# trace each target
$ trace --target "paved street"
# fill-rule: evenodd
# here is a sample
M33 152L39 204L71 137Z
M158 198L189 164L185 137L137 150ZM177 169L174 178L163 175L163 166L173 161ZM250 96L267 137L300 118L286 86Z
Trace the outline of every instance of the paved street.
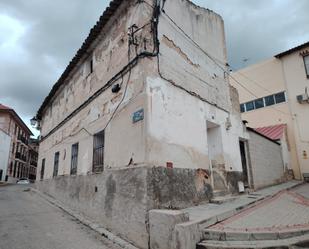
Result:
M119 249L119 248L80 223L76 220L61 210L53 206L44 200L35 193L31 191L25 191L28 187L12 185L8 186L0 187L0 249L100 249Z
M309 184L306 184L288 191L282 191L272 198L261 202L254 207L240 213L210 228L221 230L228 232L274 232L300 230L309 230Z

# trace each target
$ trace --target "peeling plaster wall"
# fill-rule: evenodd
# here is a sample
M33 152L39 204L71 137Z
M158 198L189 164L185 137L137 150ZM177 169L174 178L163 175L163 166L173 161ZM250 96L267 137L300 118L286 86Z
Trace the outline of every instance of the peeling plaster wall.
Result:
M186 0L170 0L165 2L164 10L159 19L160 61L160 71L163 76L178 85L200 96L209 102L229 111L231 106L229 98L229 85L224 72L216 63L227 70L227 61L224 28L224 24L222 18L217 14L211 11L197 6ZM199 48L169 19L169 17L192 39L198 44ZM206 51L216 62L210 59L202 50Z
M226 122L230 115L227 113L195 97L188 94L184 91L159 78L147 78L147 97L148 101L147 106L147 129L148 133L147 140L147 161L152 164L156 165L165 166L167 162L173 162L174 167L185 168L185 167L196 168L200 168L210 170L209 166L210 162L207 139L207 120L216 124L220 127L222 138L222 146L225 170L230 171L241 171L241 162L239 148L239 136L245 137L241 123L237 115L231 118L231 127L228 131L226 128Z
M122 5L104 28L99 37L95 42L92 49L95 51L89 51L88 56L86 53L83 60L76 68L62 88L57 93L49 107L45 111L42 123L42 128L41 133L43 137L53 128L104 85L128 63L128 27L134 24L140 27L149 22L152 16L152 9L145 3L136 4L137 1L125 1L126 3ZM148 39L147 48L152 49L152 37L149 25L138 34L142 33ZM93 68L94 72L90 74L89 64L91 59L93 60ZM132 48L131 59L136 55Z
M42 159L46 159L44 178L51 178L53 174L54 156L56 152L60 152L58 175L65 175L70 174L71 158L71 145L79 142L78 166L76 174L87 174L92 172L93 140L93 135L105 128L119 104L123 100L116 114L105 131L105 151L104 164L106 168L117 167L128 165L130 161L134 164L145 162L145 131L143 122L132 124L132 114L143 107L146 98L144 93L145 76L156 60L144 58L140 60L138 65L134 67L130 74L126 74L114 84L118 83L122 85L120 92L115 94L111 92L111 87L107 89L55 132L40 143L39 155L38 176L40 176L42 164ZM128 27L135 24L140 27L149 22L152 16L152 9L149 5L135 1L130 1L130 6L126 3L117 10L117 14L110 20L93 46L93 50L75 70L67 80L67 82L59 91L43 116L41 133L43 137L98 90L102 87L128 63ZM152 37L149 24L136 35L137 39L148 38L146 44L142 44L137 48L137 52L145 49L151 51L153 46ZM93 59L93 73L89 74L89 59ZM135 51L132 47L130 59L134 59ZM125 93L126 84L129 85Z
M206 169L209 178L213 169L209 166L212 160L209 156L207 132L207 120L219 126L222 138L222 153L217 155L215 159L220 162L223 180L227 183L226 172L238 172L242 171L239 147L239 137L245 137L239 111L235 108L238 96L231 89L223 71L175 28L162 12L159 21L160 58L159 68L157 68L157 58L147 58L140 60L138 65L132 70L127 92L124 100L113 119L105 131L105 141L104 162L105 168L116 168L131 164L136 165L143 164L165 166L167 162L172 162L175 168L183 168ZM55 98L49 112L47 110L43 119L42 130L43 136L100 87L126 63L127 45L127 36L122 36L129 26L136 22L141 26L149 21L152 9L147 5L141 3L130 7L126 13L124 5L120 10L116 25L111 25L94 46L94 72L87 77L79 70L87 70L82 65ZM87 174L92 173L93 135L104 129L115 109L121 100L125 89L124 85L119 93L114 94L108 89L40 144L38 175L40 175L42 159L46 159L45 173L44 178L52 178L55 151L60 152L59 175L66 175L70 173L71 155L71 144L79 143L78 167L77 174ZM169 0L164 7L165 11L181 24L186 32L217 60L226 63L224 30L222 18L213 12L200 8L185 0ZM137 123L132 123L132 114L139 109L144 109L145 119ZM152 37L147 28L139 38ZM126 84L128 75L117 82ZM160 73L169 80L162 79Z
M77 174L87 174L92 172L93 138L94 134L103 130L123 95L124 88L117 94L112 94L110 90L104 92L93 102L85 108L48 138L40 143L39 154L39 158L38 177L40 175L42 160L45 157L45 171L44 178L51 178L53 174L54 156L55 152L60 152L59 168L58 175L65 175L70 174L71 158L71 148L72 144L79 143L78 163ZM132 114L136 111L144 107L146 98L142 91L144 83L138 72L144 69L138 66L132 70L131 77L125 99L119 108L117 113L105 131L105 141L104 162L105 168L118 167L128 165L132 157L134 163L141 163L145 161L145 141L145 129L143 121L133 124L132 119ZM124 80L128 79L125 76Z

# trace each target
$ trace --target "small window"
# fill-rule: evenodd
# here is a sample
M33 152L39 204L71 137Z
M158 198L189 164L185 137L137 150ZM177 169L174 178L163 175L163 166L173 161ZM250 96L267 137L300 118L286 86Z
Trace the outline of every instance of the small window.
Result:
M79 144L77 143L72 145L71 160L71 167L70 174L72 175L76 175L77 173L78 157L78 150Z
M263 98L259 98L261 99L258 99L254 101L255 107L255 109L263 108L264 106L264 102Z
M252 101L250 102L248 102L244 105L246 105L246 111L250 111L255 109L254 106L254 102Z
M104 145L105 135L104 131L102 131L94 135L94 139L93 158L93 172L98 173L98 172L102 172L104 167Z
M42 159L42 163L41 167L40 178L42 181L44 179L45 165L45 159L46 158Z
M278 104L286 101L285 94L284 92L280 92L282 93L278 93L274 95L275 97L276 104Z
M245 106L246 105L242 104L241 103L240 108L241 113L245 112Z
M54 164L53 177L56 177L58 174L59 163L59 159L60 153L58 152L56 152L54 158Z
M265 100L265 104L266 106L270 106L275 104L274 95L269 95L271 96L268 96L264 98Z
M304 61L305 67L307 78L309 78L309 55L305 55L307 56L304 56Z
M93 73L93 64L94 66L93 61L93 60L94 59L90 58L86 61L85 69L86 73L86 76L88 76Z

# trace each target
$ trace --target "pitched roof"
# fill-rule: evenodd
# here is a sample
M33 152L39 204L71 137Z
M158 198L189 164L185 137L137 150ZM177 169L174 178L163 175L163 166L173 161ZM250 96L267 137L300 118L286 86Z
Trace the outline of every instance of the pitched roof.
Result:
M305 42L307 43L304 43L300 45L295 47L283 52L276 55L275 56L276 58L280 58L284 56L299 50L304 48L308 46L309 46L309 42Z
M13 109L0 103L0 110L13 110Z
M23 127L30 135L34 135L33 134L26 124L24 122L15 111L15 110L10 107L7 106L0 103L0 112L8 113L13 116L13 117L18 124L19 122L19 125Z
M80 61L86 53L87 51L98 36L109 20L114 14L118 8L126 0L112 0L109 5L100 17L99 20L90 31L89 35L83 43L81 47L77 52L56 83L55 83L47 97L44 100L41 106L38 111L36 116L40 119L46 106L48 105L50 101L54 96L59 88L64 84L65 80Z
M278 124L278 125L263 127L258 128L254 128L254 130L263 135L273 140L280 140L283 136L284 133L287 126L286 124Z

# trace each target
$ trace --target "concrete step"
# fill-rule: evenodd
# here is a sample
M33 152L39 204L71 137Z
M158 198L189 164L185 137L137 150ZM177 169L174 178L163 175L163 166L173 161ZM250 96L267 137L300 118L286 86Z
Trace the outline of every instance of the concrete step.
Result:
M307 235L309 239L309 229L303 229L288 230L284 231L264 232L242 232L232 231L234 232L209 229L204 229L203 232L202 238L209 241L248 241L271 240L279 240L291 238L299 236L306 235Z
M219 204L221 204L234 201L235 200L239 197L237 196L228 195L226 196L221 196L215 197L210 200L210 203Z
M226 195L230 194L225 190L214 190L213 193L213 198L226 196Z
M309 237L306 233L306 235L299 236L291 238L286 239L274 240L270 240L248 241L222 241L206 240L201 242L197 244L196 249L225 249L223 248L230 249L266 249L288 249L305 248L309 248Z

